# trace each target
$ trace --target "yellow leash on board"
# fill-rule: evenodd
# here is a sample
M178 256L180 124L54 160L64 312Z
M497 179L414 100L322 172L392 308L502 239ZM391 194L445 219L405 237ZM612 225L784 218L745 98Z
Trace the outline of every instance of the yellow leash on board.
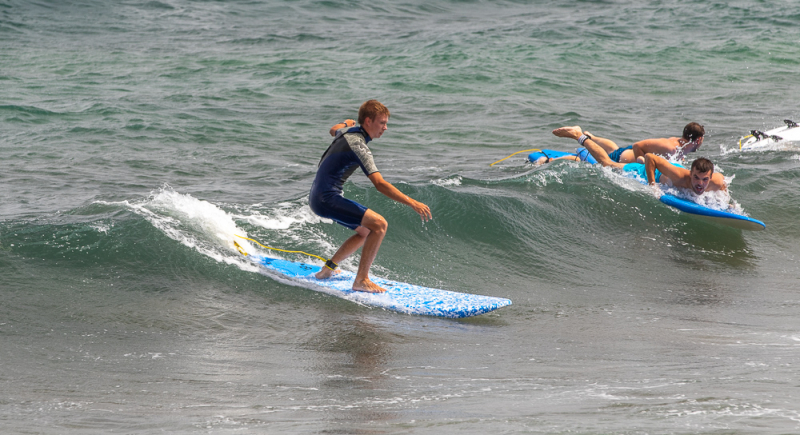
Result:
M745 137L740 138L739 143L739 149L743 148L742 147L742 142L743 140L748 138L753 137L752 133L751 135L743 136Z
M542 152L542 150L538 149L530 149L528 150L524 150L516 152L510 155L491 164L489 165L491 166L495 165L495 164L503 161L518 154L526 152L534 152L532 151Z
M324 262L328 260L319 256L301 251L296 251L279 249L266 246L254 239L241 236L234 234L235 236L246 240L251 241L257 244L263 248L276 251L287 253L297 253L302 254L319 259ZM241 253L245 256L248 256L248 253L235 241L233 242L237 249Z

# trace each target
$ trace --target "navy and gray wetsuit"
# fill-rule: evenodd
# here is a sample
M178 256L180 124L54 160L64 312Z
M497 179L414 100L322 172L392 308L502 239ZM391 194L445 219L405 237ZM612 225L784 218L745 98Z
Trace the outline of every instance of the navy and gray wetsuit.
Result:
M367 208L357 202L344 198L342 194L342 188L344 183L359 166L367 177L373 173L379 172L373 160L372 153L366 145L372 138L359 126L337 130L335 138L323 155L318 165L318 170L309 195L309 204L313 212L322 217L331 219L340 224L351 229L355 229L360 225Z

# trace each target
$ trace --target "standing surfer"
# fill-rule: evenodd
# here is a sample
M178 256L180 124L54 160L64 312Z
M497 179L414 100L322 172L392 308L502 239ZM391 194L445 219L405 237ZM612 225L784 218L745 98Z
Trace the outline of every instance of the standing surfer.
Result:
M359 166L378 191L391 199L411 207L426 221L432 218L431 212L428 206L409 197L383 179L374 162L372 154L367 145L371 140L380 138L387 127L390 112L383 104L375 100L369 100L362 104L358 113L358 127L351 119L330 129L335 138L321 158L318 166L318 170L309 195L309 204L313 212L322 217L330 219L357 232L344 242L334 255L316 275L319 280L329 278L334 272L338 264L363 246L359 267L352 290L378 293L387 291L369 279L369 271L387 231L388 223L381 215L354 201L344 198L342 187L344 183Z

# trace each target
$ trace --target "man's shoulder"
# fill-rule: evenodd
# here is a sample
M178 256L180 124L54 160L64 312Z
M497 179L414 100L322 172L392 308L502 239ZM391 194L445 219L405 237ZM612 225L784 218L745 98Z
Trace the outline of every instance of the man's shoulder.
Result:
M366 146L366 141L362 133L358 131L349 131L354 129L352 128L348 129L341 129L337 131L332 143L332 146L340 152L355 147L359 147Z
M366 140L364 135L363 132L359 131L346 131L342 133L342 136L346 138L348 142L361 142L366 143Z
M680 145L679 138L675 137L668 138L652 138L643 140L639 142L643 147L658 148L662 151L668 149L677 149Z
M368 143L363 133L359 132L347 132L342 135L351 149L355 150L357 149L369 151Z

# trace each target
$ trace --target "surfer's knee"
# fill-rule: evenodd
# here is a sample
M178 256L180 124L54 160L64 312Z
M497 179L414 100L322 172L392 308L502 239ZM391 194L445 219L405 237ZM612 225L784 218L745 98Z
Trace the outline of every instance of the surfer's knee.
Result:
M378 215L378 219L375 220L375 226L373 230L374 231L381 234L385 234L387 232L388 228L388 223L385 218L384 218L380 215Z
M385 234L388 228L388 223L384 217L377 213L371 210L367 210L365 214L362 222L362 226L366 227L370 232L378 233L382 235Z

